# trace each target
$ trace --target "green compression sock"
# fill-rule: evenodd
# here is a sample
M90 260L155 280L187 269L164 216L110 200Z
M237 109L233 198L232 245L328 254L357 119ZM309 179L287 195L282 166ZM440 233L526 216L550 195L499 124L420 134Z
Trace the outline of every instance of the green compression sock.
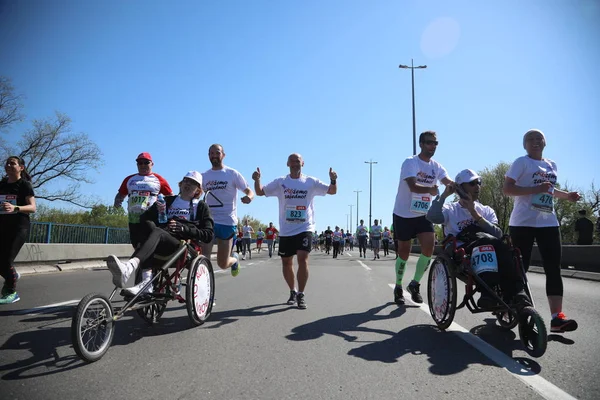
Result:
M428 267L431 257L423 256L425 255L421 254L417 262L414 278L415 281L419 283Z
M398 257L395 262L396 280L396 285L398 286L402 286L402 282L404 274L406 264L406 260L404 260L399 257Z

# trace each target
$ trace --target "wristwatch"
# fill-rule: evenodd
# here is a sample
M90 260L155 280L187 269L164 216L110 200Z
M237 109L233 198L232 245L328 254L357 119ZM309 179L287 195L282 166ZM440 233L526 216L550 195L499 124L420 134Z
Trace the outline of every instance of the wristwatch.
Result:
M16 212L20 212L20 207L16 206L15 205L14 210L15 214Z

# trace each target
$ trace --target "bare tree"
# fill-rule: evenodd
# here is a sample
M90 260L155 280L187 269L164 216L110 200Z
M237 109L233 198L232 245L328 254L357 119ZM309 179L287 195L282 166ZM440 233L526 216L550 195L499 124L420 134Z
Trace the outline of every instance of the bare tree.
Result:
M32 184L35 190L36 198L52 201L62 201L90 209L96 202L80 193L80 183L90 183L94 181L88 177L88 173L91 169L97 171L103 163L101 159L102 154L98 146L84 133L71 133L71 119L63 114L57 112L54 118L49 118L45 120L33 120L33 128L24 134L18 145L21 150L17 153L26 160L28 171L32 178Z
M15 122L22 121L23 117L21 110L23 106L22 101L22 95L18 95L14 93L14 88L11 83L11 79L1 76L0 77L0 131L4 131L7 130L8 126Z

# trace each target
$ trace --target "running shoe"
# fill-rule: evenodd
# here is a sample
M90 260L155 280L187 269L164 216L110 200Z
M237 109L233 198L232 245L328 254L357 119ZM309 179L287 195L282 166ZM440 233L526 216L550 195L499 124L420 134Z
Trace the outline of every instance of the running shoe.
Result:
M401 286L397 285L396 285L394 289L394 302L398 305L403 305L405 304L405 300L403 294L403 290Z
M232 255L232 257L236 258L236 262L231 266L231 274L234 278L235 277L239 274L239 254L235 252Z
M560 312L556 317L551 319L551 332L559 333L573 331L577 329L578 325L576 321L571 319L568 319L564 313Z
M290 290L290 296L287 302L288 305L292 305L296 303L297 294L295 290Z
M304 293L298 293L296 297L297 301L297 305L299 309L306 309L307 307L304 298Z
M14 292L5 294L1 297L0 298L0 304L11 304L19 301L21 299L16 291Z
M407 291L411 294L411 298L413 302L420 304L423 303L423 299L420 293L420 284L414 280L410 282L410 283L407 287Z
M106 260L108 268L112 275L112 280L114 285L121 288L125 287L126 283L134 269L132 265L128 262L124 263L118 259L115 255L109 255Z

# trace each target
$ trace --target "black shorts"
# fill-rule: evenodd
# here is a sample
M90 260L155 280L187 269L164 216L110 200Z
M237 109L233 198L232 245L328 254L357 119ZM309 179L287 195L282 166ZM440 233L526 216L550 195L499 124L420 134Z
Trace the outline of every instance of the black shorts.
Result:
M278 255L281 257L290 257L296 254L298 250L310 252L311 250L313 232L305 232L292 236L283 237L283 236L279 238L279 246Z
M408 241L414 238L421 233L434 232L434 224L427 220L425 216L410 218L406 218L400 217L393 213L394 236L394 240L403 241Z

